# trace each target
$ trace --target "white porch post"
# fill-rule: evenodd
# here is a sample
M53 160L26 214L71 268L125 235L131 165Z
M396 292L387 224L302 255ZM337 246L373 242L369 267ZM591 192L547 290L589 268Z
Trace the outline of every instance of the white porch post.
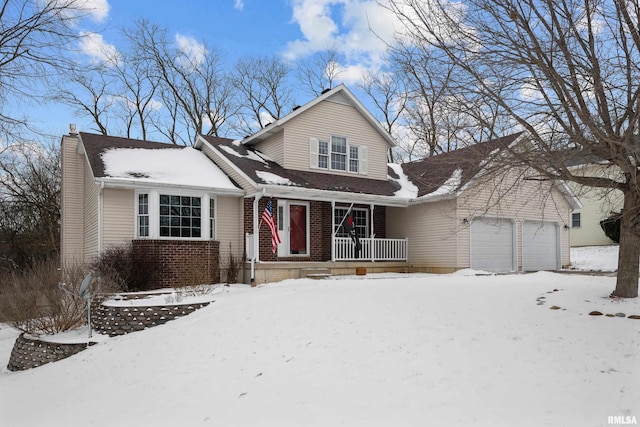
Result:
M331 258L332 262L335 262L336 255L335 254L335 233L336 235L335 226L336 226L335 221L335 200L331 200L331 215L332 221L331 219L332 224L331 233Z
M370 239L371 249L371 258L372 262L374 262L376 258L375 232L374 231L374 206L373 202L370 206L371 215L370 222L370 233L371 241Z
M254 259L255 261L259 261L260 257L259 256L259 215L258 211L259 205L259 201L263 196L259 194L256 194L253 204L253 224L254 246L254 252L255 250Z

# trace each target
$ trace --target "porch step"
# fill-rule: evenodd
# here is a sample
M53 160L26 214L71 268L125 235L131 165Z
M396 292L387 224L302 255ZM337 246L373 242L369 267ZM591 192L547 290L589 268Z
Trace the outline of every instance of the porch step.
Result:
M320 268L308 268L300 269L300 277L304 277L312 279L324 279L331 276L331 272L328 268L324 268L318 267Z

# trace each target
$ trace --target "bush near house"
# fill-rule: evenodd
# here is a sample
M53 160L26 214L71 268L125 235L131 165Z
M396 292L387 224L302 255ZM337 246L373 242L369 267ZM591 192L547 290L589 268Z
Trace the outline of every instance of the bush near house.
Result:
M16 271L4 274L0 279L0 319L8 323L15 328L33 336L56 333L76 328L85 323L86 319L86 302L61 291L58 285L62 277L58 261L47 261L37 263L21 272ZM78 291L82 278L68 283L68 288L73 291Z
M610 216L600 221L601 228L602 228L606 236L616 243L620 243L620 224L622 213L615 213Z

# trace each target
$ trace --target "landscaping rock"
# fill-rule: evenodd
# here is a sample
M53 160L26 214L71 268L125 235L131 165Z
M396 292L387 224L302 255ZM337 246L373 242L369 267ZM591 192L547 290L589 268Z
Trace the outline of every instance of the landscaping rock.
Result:
M550 309L553 310L558 310L562 308L558 306L553 305L555 306L551 306Z
M623 313L620 312L615 314L616 317L620 317L623 318L627 316Z
M593 311L589 313L589 315L594 316L600 316L604 314L598 311Z
M636 319L640 320L640 315L631 315L627 317L630 319Z

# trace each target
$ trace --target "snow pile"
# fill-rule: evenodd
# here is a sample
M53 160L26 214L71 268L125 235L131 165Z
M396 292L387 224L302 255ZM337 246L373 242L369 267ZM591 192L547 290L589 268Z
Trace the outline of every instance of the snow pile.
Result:
M388 178L396 182L400 185L400 189L394 193L395 196L401 198L413 199L417 197L418 193L418 188L410 180L404 172L400 164L389 163L388 166L390 168L399 176L399 179L396 179L390 176Z
M434 191L422 197L421 199L425 200L439 197L447 195L453 195L460 185L462 178L463 169L459 168L452 173L451 177L447 179L443 185Z
M113 181L121 180L171 185L179 185L195 187L208 187L218 189L237 189L228 176L200 151L190 147L180 148L172 148L161 149L119 148L106 150L101 156L104 166L105 174Z
M266 165L268 160L265 155L260 155L256 152L247 149L247 154L244 155L240 153L232 148L228 146L221 145L220 148L227 153L240 158L246 158L255 161L260 162Z
M617 271L619 247L618 245L611 245L609 246L577 247L571 247L571 268L579 270L608 271Z
M297 185L287 178L279 176L275 174L269 172L263 171L255 171L256 174L263 182L267 184L284 185L288 185L292 186Z

